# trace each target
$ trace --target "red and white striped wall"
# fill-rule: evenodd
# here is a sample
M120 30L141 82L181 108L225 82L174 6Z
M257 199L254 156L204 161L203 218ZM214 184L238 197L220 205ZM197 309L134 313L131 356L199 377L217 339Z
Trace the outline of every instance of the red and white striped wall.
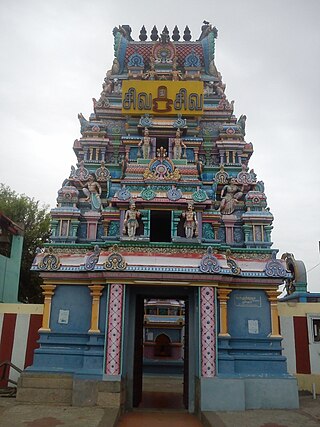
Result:
M313 338L312 323L311 321L312 317L320 317L320 303L305 303L299 302L285 301L278 303L278 307L280 323L280 328L283 339L282 344L283 350L283 354L287 359L288 372L297 377L300 390L306 390L311 391L314 383L317 389L317 393L320 394L320 341L316 342Z
M31 365L33 361L33 355L34 349L38 347L37 341L39 338L38 330L42 324L43 305L25 304L0 304L0 364L8 360L22 370ZM19 373L10 367L9 378L15 382L19 377ZM0 388L13 385L4 380L0 381ZM0 368L0 377L4 369Z

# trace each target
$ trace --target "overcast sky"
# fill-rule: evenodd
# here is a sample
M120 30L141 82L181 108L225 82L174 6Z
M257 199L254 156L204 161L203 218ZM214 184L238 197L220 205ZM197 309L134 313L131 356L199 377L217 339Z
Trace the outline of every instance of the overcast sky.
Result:
M81 111L87 119L92 111L92 97L99 98L103 79L113 60L113 27L122 24L131 24L133 38L137 40L142 24L149 34L154 24L161 30L167 24L171 34L176 23L182 33L186 24L191 30L194 40L198 38L203 19L207 20L217 27L216 64L227 86L226 93L229 101L235 100L235 115L247 114L246 140L253 143L254 151L249 166L255 170L258 180L263 180L270 209L274 216L273 247L279 249L279 257L284 252L293 252L296 259L303 259L308 271L319 263L320 217L320 143L319 138L320 54L320 0L163 0L159 1L55 0L0 0L0 49L1 55L0 80L1 153L0 158L0 180L19 193L23 193L53 207L63 180L69 176L71 166L77 163L72 149L73 141L80 137L77 115ZM309 290L320 292L320 265L308 273Z

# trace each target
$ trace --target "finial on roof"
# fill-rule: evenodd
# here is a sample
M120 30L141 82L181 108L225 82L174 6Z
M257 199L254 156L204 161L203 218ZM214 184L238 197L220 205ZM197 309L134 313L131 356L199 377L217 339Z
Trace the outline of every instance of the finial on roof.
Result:
M167 44L170 40L169 32L167 26L165 26L162 31L162 32L160 36L161 42L165 44L166 42Z
M180 33L178 28L176 24L175 26L172 34L172 37L173 41L179 41L180 37Z
M142 41L146 41L147 37L147 33L144 25L143 25L140 31L139 39Z
M151 35L150 37L152 41L157 41L159 37L158 35L158 31L156 26L154 25L153 29L151 31Z
M190 30L188 26L186 26L184 32L183 39L186 41L190 41L191 39L191 34Z

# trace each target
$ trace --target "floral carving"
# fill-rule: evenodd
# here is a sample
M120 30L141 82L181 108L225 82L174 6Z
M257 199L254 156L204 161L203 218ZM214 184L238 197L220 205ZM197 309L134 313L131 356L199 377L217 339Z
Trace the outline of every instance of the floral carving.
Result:
M141 198L143 198L145 200L151 200L155 198L156 196L156 194L150 186L147 186L149 187L143 189L141 193Z
M179 200L182 196L182 194L181 190L176 188L175 186L167 191L167 196L169 200L175 201Z
M127 265L127 264L123 256L118 252L118 248L115 244L112 249L113 252L108 256L108 258L104 264L104 268L107 270L114 270L112 271L119 270L125 270Z
M272 254L272 259L267 262L266 265L265 270L265 274L270 277L282 277L286 276L286 270L282 264L281 261L276 259L276 254L274 251Z
M59 270L60 266L60 260L58 256L53 253L53 249L49 246L48 251L48 252L42 259L38 264L38 268L41 270L54 271Z
M86 258L85 263L85 269L88 270L94 270L95 266L97 263L99 259L100 253L100 249L98 245L95 245L93 254L90 255Z
M210 245L207 250L207 252L202 258L199 266L199 270L203 273L219 273L221 270L221 268L216 257L212 254L212 248Z
M196 202L202 202L208 199L207 194L204 190L200 189L197 189L192 195L192 199Z
M215 174L215 181L220 184L225 184L227 183L229 178L229 175L226 171L225 173L224 167L222 164L220 167L220 171Z

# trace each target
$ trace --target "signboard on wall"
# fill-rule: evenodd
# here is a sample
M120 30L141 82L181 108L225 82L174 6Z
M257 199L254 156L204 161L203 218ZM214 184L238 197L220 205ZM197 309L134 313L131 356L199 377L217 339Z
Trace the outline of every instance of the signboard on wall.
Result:
M245 295L236 295L234 301L235 306L240 307L259 307L259 309L262 305L261 298L261 296Z
M134 114L141 115L145 114L162 115L199 115L203 114L203 104L204 100L203 89L203 82L199 81L149 81L137 80L129 81L127 80L122 82L122 113L127 114Z

